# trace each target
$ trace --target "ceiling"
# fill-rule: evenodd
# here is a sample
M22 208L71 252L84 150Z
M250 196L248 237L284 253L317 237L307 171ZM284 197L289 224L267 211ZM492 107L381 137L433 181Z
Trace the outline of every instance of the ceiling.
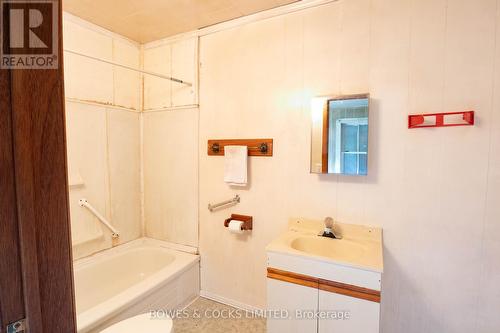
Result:
M291 3L298 0L97 0L65 0L62 5L65 11L112 31L125 36L140 43L144 43L160 39L181 33L190 31L268 9Z

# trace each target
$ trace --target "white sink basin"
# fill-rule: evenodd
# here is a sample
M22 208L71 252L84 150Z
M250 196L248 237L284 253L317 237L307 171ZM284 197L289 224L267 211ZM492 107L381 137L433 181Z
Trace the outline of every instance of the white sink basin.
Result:
M343 258L344 260L353 261L365 255L366 251L361 243L345 239L335 239L317 236L299 236L292 240L290 245L293 249L309 254L335 259Z
M320 221L316 221L300 219L292 219L289 223L289 230L270 243L266 248L267 252L281 254L309 259L318 262L324 262L335 264L377 272L383 272L382 237L382 232L380 228L359 225L341 224L340 223L335 226L342 236L342 239L335 239L319 236L318 235L322 230L324 226Z

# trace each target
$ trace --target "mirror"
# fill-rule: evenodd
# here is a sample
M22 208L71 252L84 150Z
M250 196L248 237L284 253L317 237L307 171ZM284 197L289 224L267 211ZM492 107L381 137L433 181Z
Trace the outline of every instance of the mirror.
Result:
M312 118L311 161L311 173L324 174L367 175L368 147L368 126L369 94L351 95L332 97L314 97L311 104Z

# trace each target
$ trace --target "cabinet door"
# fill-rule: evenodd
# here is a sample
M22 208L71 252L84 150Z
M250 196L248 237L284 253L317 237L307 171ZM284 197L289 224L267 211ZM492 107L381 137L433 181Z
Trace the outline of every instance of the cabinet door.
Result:
M318 333L379 333L380 304L379 303L338 294L327 291L319 290L319 315L330 314L334 311L349 312L347 319L332 319L331 315L327 320L320 317L318 323Z
M268 278L267 281L267 289L268 303L267 307L270 312L267 321L267 333L317 333L317 318L313 315L317 313L318 305L318 289ZM273 310L278 313L284 310L288 312L288 318L273 317ZM308 314L313 314L310 319L295 315L298 310L301 315Z

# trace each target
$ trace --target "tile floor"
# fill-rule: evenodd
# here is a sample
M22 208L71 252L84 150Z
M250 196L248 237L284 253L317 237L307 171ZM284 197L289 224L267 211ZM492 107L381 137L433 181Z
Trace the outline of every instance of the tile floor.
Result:
M204 298L200 297L185 310L179 318L174 319L174 333L224 333L228 332L241 333L266 333L266 319L254 317L251 313Z

